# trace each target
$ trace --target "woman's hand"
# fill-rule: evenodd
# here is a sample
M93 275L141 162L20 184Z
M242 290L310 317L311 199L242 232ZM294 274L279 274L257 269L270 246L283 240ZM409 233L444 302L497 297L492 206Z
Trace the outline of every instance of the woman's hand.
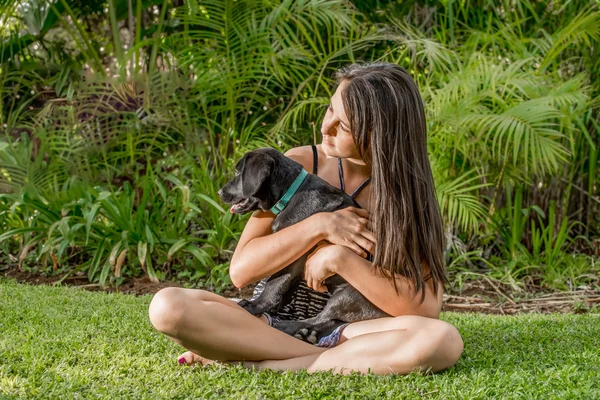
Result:
M349 207L329 213L322 213L324 240L330 241L330 243L347 247L363 258L367 257L366 250L372 254L374 254L376 240L374 234L367 228L369 222L368 218L369 214L367 210L354 207Z
M308 256L305 266L304 278L307 282L307 286L319 292L325 292L329 289L321 283L327 278L336 274L335 269L336 262L339 260L340 251L347 251L342 247L324 242L316 246L318 247Z

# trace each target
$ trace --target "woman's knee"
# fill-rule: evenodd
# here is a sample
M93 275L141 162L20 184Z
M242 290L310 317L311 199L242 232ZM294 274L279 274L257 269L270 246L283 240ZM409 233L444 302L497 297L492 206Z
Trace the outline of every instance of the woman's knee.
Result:
M172 287L161 289L161 290L154 295L149 306L149 317L152 324L158 331L172 336L176 336L182 324L183 319L186 313L186 306L190 303L185 292L187 289Z
M179 323L183 315L184 310L182 310L182 294L178 288L169 287L162 289L154 295L149 306L149 317L152 324L158 331L165 333L172 333Z
M432 368L434 372L443 370L451 367L459 360L464 348L464 344L461 336L457 328L451 324L441 320L437 320L435 329L431 330L430 342L426 353L427 357L426 365Z

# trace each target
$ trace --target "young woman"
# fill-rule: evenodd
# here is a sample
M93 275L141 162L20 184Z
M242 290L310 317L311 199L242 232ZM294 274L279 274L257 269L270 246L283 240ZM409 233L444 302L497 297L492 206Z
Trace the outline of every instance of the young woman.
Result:
M434 183L427 152L424 106L416 84L403 68L390 63L352 64L336 73L337 86L321 126L322 145L293 148L285 154L331 184L353 195L363 209L349 208L329 213L319 213L275 233L270 230L275 214L259 210L253 213L242 234L230 264L230 275L234 286L241 288L270 276L291 263L322 240L327 241L311 253L305 268L306 285L301 285L292 300L279 315L262 315L258 318L248 313L235 302L208 291L168 287L156 293L149 307L150 320L155 328L189 350L178 359L181 364L244 361L243 365L278 370L294 370L373 373L378 374L406 374L414 370L440 371L454 365L463 351L462 337L454 326L438 319L442 304L443 287L446 282L443 261L444 238L443 222L435 195ZM273 318L298 318L319 312L329 295L321 281L337 273L391 317L355 322L341 327L315 346L270 327ZM375 255L373 262L367 261L365 249ZM260 283L254 293L260 292Z

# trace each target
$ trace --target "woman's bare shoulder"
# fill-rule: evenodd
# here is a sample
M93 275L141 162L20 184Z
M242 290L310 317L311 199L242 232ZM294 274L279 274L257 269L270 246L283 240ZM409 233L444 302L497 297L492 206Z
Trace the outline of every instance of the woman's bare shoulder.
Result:
M306 171L312 173L313 169L313 153L312 149L310 145L301 146L290 149L283 154L288 157L301 164Z

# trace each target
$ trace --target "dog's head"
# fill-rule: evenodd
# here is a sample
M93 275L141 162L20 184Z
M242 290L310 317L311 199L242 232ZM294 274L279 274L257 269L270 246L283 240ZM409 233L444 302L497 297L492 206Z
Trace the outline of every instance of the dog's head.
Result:
M288 187L281 187L288 176L296 176L301 170L301 165L288 158L274 148L260 148L244 155L236 165L234 177L217 192L223 202L232 205L230 212L238 214L244 214L259 209L266 211L270 209L285 192Z

